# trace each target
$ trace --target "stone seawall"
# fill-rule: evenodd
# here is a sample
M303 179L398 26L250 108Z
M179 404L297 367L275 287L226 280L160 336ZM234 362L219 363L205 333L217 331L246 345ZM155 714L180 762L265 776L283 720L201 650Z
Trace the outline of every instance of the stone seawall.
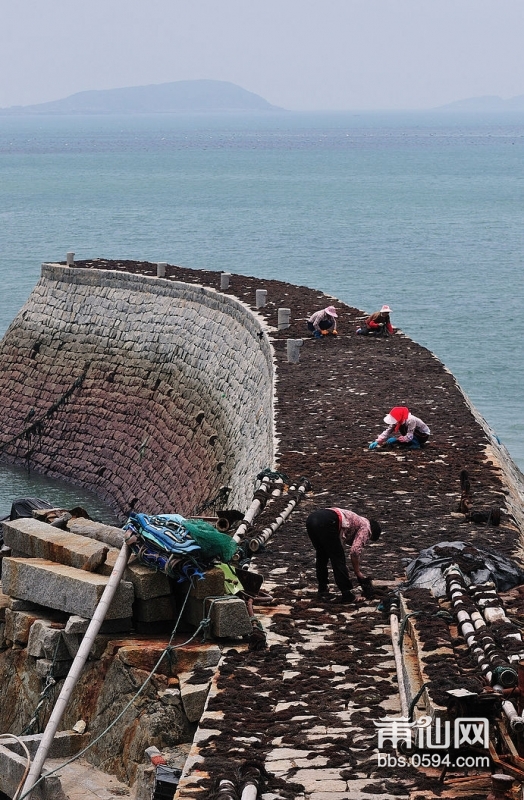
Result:
M1 452L11 460L87 486L112 503L123 516L133 506L153 512L195 513L225 486L233 487L228 506L244 509L251 499L253 479L258 471L274 464L273 355L263 320L235 298L204 287L133 274L44 264L40 281L7 332L0 349L0 393L3 421L0 442Z

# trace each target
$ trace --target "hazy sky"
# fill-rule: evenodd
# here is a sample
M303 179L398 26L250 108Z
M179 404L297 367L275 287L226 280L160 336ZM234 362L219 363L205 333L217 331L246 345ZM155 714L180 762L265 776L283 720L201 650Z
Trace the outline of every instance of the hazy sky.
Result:
M524 94L524 0L2 0L0 22L0 107L54 100L86 89L101 89L202 78L231 81L266 98L271 103L290 109L355 109L428 108L471 96L496 95L507 97Z

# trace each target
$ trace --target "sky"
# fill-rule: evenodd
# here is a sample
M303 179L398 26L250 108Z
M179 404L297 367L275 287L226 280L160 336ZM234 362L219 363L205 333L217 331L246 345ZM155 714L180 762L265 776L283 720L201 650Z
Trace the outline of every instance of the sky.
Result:
M270 103L292 110L427 109L470 97L497 95L506 98L524 94L524 0L88 0L3 0L0 9L0 107L32 104L59 99L83 90L115 88L196 79L227 80L264 97Z

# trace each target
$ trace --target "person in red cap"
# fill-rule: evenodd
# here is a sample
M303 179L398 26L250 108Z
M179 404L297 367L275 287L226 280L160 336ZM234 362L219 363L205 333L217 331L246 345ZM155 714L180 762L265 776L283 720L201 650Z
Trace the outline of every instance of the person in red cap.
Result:
M329 306L324 309L317 311L311 316L307 322L307 329L317 338L328 334L337 335L337 326L336 322L338 315L334 306Z
M400 406L392 408L390 412L384 417L384 421L389 426L368 446L371 450L384 445L394 445L398 444L409 447L411 449L418 449L424 446L428 441L430 434L430 428L419 418L410 413L409 408Z
M387 305L383 305L380 311L375 312L368 317L360 328L357 329L357 334L362 335L387 336L394 333L395 331L390 321L391 308Z

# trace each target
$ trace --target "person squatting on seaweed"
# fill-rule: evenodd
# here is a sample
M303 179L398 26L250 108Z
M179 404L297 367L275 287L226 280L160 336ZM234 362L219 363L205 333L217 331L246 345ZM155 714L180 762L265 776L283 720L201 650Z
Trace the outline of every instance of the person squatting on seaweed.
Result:
M356 333L360 335L387 336L393 334L395 331L391 323L390 318L391 308L387 305L383 305L380 311L375 312L368 317L361 326L357 329Z
M337 335L337 325L336 320L338 315L334 306L329 306L314 313L307 321L307 327L310 332L312 332L315 338L319 338L323 335L331 334L333 335Z
M377 438L377 439L369 444L369 449L372 450L384 445L398 445L406 447L410 449L419 449L425 446L430 436L430 429L421 419L411 414L407 407L395 407L383 418L388 426Z
M351 511L335 507L326 509L319 509L311 513L306 520L306 530L315 550L315 564L318 587L318 598L325 600L329 599L328 580L328 562L331 562L334 580L342 595L335 602L350 603L357 601L349 575L343 544L348 544L352 566L365 598L372 599L374 595L372 580L364 576L361 570L360 561L363 549L368 542L378 540L381 532L381 525L375 520L369 520Z

